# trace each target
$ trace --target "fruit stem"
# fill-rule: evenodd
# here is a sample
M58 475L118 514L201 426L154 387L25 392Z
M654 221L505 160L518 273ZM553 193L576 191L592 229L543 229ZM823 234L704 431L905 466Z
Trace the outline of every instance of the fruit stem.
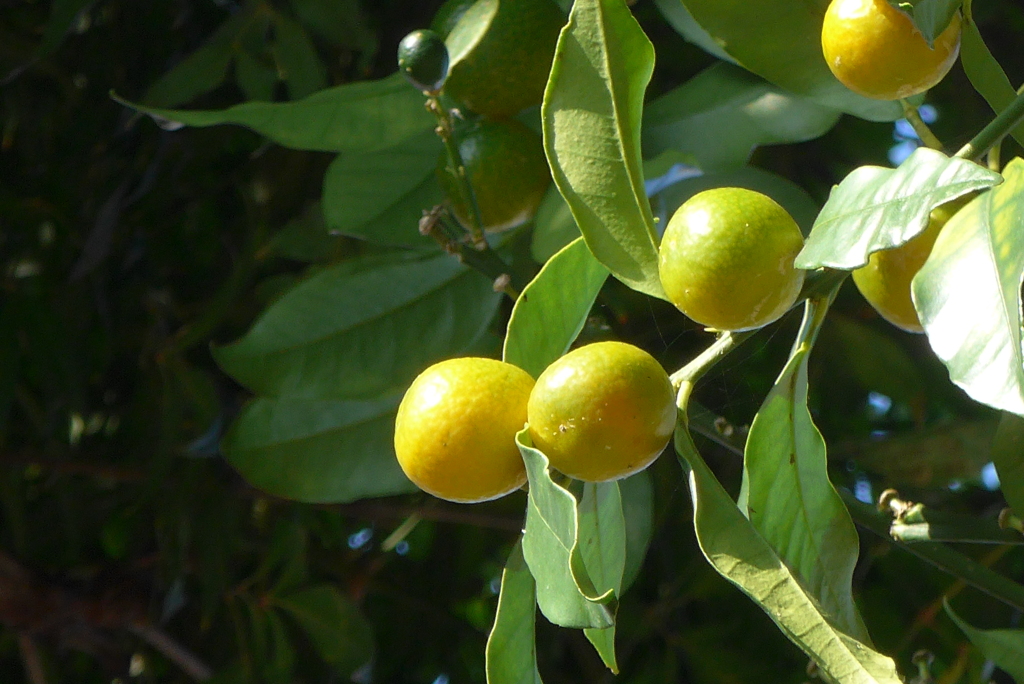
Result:
M454 129L450 112L441 104L437 96L433 94L428 94L427 109L437 117L438 124L436 131L444 143L448 159L448 164L453 171L459 188L464 200L471 210L471 222L470 231L474 246L481 251L488 247L482 231L483 221L478 202L474 190L466 172L466 168L455 138Z
M490 248L481 250L468 246L463 241L450 239L449 233L453 231L452 223L458 222L449 216L443 205L438 205L425 212L420 221L419 231L422 235L431 237L447 252L457 257L460 262L479 272L493 281L495 285L495 291L502 292L510 297L514 301L519 298L519 291L514 283L507 264Z
M752 330L741 332L724 332L706 349L684 366L669 377L674 389L678 392L684 383L692 385L709 370L730 352L755 334L758 330Z
M900 102L906 119L911 125L917 135L924 144L930 148L935 149L940 151L944 149L943 145L920 116L916 107L905 99L901 99Z
M989 169L994 172L999 173L1001 169L1001 149L1002 141L995 143L988 152L987 157L987 165Z
M998 143L1024 120L1024 93L1019 93L1008 107L1001 112L969 142L953 156L957 157L977 161Z

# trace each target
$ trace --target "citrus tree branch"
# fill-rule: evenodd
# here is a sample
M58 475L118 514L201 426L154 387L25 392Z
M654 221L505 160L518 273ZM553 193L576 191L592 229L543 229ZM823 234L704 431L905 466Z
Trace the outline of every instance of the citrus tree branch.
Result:
M1012 103L998 115L970 141L953 156L973 160L978 160L986 154L988 150L998 143L1024 120L1024 93L1019 93Z

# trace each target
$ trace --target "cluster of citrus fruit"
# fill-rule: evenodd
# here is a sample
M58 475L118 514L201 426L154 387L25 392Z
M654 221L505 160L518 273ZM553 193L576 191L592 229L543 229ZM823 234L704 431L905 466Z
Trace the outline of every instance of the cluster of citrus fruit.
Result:
M439 93L456 105L461 125L454 131L469 183L475 194L483 229L492 232L519 226L534 217L551 179L539 134L513 118L523 110L541 103L559 33L566 17L552 0L449 0L438 10L430 31L415 31L405 38L399 48L400 69L422 90ZM473 226L473 213L459 187L462 182L445 153L438 159L437 176L458 220L466 226Z

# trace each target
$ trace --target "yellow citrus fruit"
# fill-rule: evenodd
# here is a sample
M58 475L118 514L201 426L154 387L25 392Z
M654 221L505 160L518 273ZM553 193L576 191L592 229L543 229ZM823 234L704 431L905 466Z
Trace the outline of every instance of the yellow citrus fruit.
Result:
M530 375L516 366L491 359L468 357L443 361L428 368L415 379L401 401L396 418L394 444L399 463L410 480L426 492L447 500L466 503L490 500L507 494L519 488L526 480L525 467L514 438L526 423L528 398L535 381Z
M584 481L597 482L619 479L647 467L663 450L671 437L676 421L675 396L666 372L650 354L634 346L619 342L598 342L581 347L567 354L549 366L540 376L530 396L527 410L531 437L535 446L548 457L552 466L564 474Z
M477 0L459 19L448 35L446 42L451 58L450 72L444 90L446 94L475 112L494 119L511 117L523 109L540 103L547 81L559 33L565 21L563 13L552 0Z
M787 211L766 195L744 188L715 188L698 193L682 204L669 221L660 246L659 271L663 287L670 301L685 314L699 323L718 330L747 330L763 326L777 319L793 305L802 287L805 272L794 267L793 262L803 245L803 238L796 223Z
M484 229L493 232L505 230L522 224L534 218L550 182L550 174L540 137L517 120L498 121L478 120L456 130L459 150L480 209ZM461 192L455 175L449 167L447 154L442 152L438 162L437 175L444 192L451 202L455 216L466 226L471 226L471 211Z
M867 97L883 100L894 100L909 97L929 89L939 82L950 69L958 54L960 45L961 21L959 14L955 15L951 23L934 41L932 48L907 14L895 8L885 0L832 0L826 12L822 29L822 46L825 59L836 78L850 89Z
M911 298L911 281L926 261L942 228L955 213L974 196L969 195L937 207L931 212L928 226L924 231L902 245L895 248L871 253L868 264L852 272L853 281L863 296L884 319L907 332L924 332Z

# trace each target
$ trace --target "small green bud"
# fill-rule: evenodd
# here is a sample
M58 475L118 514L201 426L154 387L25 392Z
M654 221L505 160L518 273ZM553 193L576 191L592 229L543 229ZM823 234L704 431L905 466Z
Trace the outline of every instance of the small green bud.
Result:
M398 46L398 67L412 85L425 92L434 93L441 89L448 75L449 57L445 44L435 32L430 30L416 30L404 37Z

